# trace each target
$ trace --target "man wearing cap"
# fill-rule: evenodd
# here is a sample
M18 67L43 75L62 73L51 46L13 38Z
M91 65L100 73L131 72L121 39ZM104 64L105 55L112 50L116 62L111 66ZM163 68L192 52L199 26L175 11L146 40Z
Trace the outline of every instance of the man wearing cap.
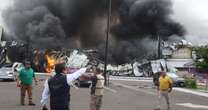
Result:
M166 74L166 72L160 72L159 83L158 87L159 93L159 104L157 109L155 110L160 110L161 108L162 98L164 97L166 101L167 106L167 110L170 110L170 107L169 94L172 90L172 81Z
M29 61L25 61L24 64L25 67L21 70L20 69L19 74L17 80L17 86L20 87L21 93L21 101L20 99L21 105L25 105L25 95L27 91L29 101L29 105L33 106L35 105L32 100L32 83L34 78L36 86L37 84L37 80L34 73L33 69L31 67L31 63Z
M43 107L43 110L47 110L46 104L47 104L48 97L50 97L50 106L51 110L69 110L70 96L70 86L71 86L73 81L74 81L79 77L85 73L87 69L85 68L80 69L77 71L71 74L67 74L67 70L65 66L65 63L55 64L55 70L56 74L47 80L46 81L44 87L44 89L42 95L41 103Z

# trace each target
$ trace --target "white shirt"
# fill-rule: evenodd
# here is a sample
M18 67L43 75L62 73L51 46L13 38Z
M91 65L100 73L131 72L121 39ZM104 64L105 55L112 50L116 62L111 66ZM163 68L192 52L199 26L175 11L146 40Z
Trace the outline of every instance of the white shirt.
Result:
M67 83L68 85L72 85L72 82L75 81L75 80L86 72L86 68L81 68L83 69L80 69L77 71L71 74L68 74L66 75L67 79ZM44 89L42 95L41 103L43 106L46 105L46 104L48 100L49 95L50 97L49 85L48 84L48 80L46 80L44 85Z

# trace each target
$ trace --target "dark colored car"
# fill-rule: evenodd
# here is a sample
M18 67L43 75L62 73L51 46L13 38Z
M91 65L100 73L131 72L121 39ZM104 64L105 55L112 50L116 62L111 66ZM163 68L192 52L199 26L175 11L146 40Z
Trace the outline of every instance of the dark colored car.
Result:
M88 77L82 76L80 77L74 82L76 86L80 87L85 86L89 87L90 86L92 82L90 78ZM75 68L68 68L68 70L67 70L69 74L77 71L79 69Z
M85 77L81 76L83 77L78 78L75 83L78 87L86 86L89 87L90 86L92 82L90 78Z

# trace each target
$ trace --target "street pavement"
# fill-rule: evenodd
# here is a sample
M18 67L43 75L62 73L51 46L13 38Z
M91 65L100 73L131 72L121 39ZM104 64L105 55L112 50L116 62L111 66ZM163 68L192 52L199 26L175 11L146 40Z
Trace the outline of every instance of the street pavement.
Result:
M152 110L156 107L158 102L157 97L157 92L152 85L152 83L147 81L128 81L121 80L117 81L110 81L110 85L109 88L117 93L107 90L105 92L104 100L102 110ZM33 95L34 101L36 104L36 106L21 106L19 101L20 97L19 96L20 92L18 87L16 87L16 83L14 82L7 82L1 81L0 84L0 110L41 110L40 99L41 99L41 95L43 88L44 81L40 81L38 86L34 86L34 90ZM170 94L171 100L171 110L208 110L207 105L208 107L208 98L187 93L175 91L174 91ZM72 88L71 93L71 110L89 110L89 100L90 102L89 88L80 88L78 89ZM162 110L165 110L165 106L163 108Z

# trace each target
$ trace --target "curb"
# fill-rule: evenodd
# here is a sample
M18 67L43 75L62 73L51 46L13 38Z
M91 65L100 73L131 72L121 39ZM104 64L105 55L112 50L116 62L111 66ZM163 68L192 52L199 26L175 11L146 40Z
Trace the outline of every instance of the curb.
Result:
M208 93L196 91L191 90L182 88L173 88L173 90L177 91L191 94L205 97L208 97Z

